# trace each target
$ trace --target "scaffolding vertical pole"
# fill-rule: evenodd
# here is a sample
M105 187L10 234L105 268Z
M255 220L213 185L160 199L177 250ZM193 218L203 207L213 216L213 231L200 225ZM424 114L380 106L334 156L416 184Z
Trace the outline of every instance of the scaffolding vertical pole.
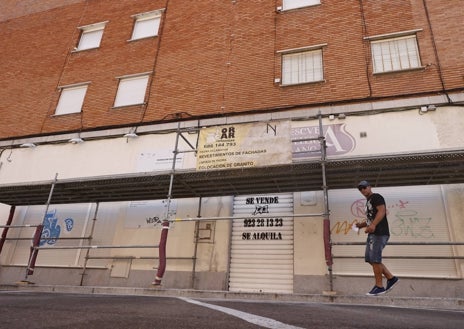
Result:
M10 211L8 219L6 225L3 230L0 241L0 255L3 248L4 244L5 243L8 231L13 219L16 207L14 205L10 207Z
M92 241L95 228L96 221L100 203L98 201L96 204L96 207L92 221L92 223L89 238L89 242L87 243L91 244L91 240ZM90 248L88 249L87 249L84 261L83 270L81 275L80 286L83 286L84 279L89 257L90 252Z
M33 274L38 253L38 249L37 248L39 247L42 234L43 230L43 225L38 225L34 234L31 247L30 248L30 256L26 273L26 275L25 279L27 279L27 276Z
M195 283L196 268L197 256L200 231L200 223L197 219L195 222L194 239L194 244L195 242L194 249L193 262L192 267L191 288L194 289ZM198 206L197 218L201 218L202 206L202 197L199 197Z
M35 233L33 241L33 245L31 246L31 250L24 281L27 281L28 275L32 275L34 271L36 259L38 254L38 249L40 242L41 234L42 236L43 225L48 212L54 189L57 182L58 173L56 173L54 180L50 189L49 195L46 203L46 207L43 219L41 225L38 226Z
M170 180L167 198L166 201L166 208L165 217L162 222L162 228L159 245L159 262L155 280L151 283L156 286L161 285L161 281L163 277L165 271L166 265L166 250L167 238L169 227L169 223L171 200L172 196L173 184L176 166L177 157L180 132L180 121L178 124L178 128L176 133L175 148L173 152L173 159L171 171L170 176Z
M324 244L325 256L326 263L329 275L329 286L331 293L333 290L333 277L332 268L333 262L331 246L331 242L330 221L329 212L328 191L326 173L326 149L327 147L323 129L322 120L322 116L320 111L318 115L319 121L319 138L321 149L321 164L323 189L324 201L323 233Z

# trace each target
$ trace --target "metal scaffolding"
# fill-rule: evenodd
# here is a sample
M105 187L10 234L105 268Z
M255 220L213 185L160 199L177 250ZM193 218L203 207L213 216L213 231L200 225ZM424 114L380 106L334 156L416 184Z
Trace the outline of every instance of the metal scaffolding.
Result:
M53 180L22 184L0 185L0 202L11 205L13 214L15 206L26 205L46 205L46 215L50 203L57 204L80 203L96 203L97 207L93 221L90 236L78 238L90 240L88 246L40 247L34 242L26 271L26 277L32 273L38 250L77 249L87 249L81 282L82 286L89 259L95 258L90 255L90 250L101 248L158 248L159 252L159 265L153 284L160 285L166 266L166 243L169 226L172 221L171 202L173 198L183 198L217 196L261 193L292 192L322 190L324 198L324 212L317 214L289 214L288 217L322 217L325 259L329 275L330 290L333 290L332 268L333 260L331 235L330 231L329 184L331 189L352 188L358 181L367 177L374 177L375 186L429 185L434 184L464 183L464 150L449 150L441 152L428 152L379 156L328 159L326 152L326 142L320 113L317 118L319 122L319 136L308 140L318 140L320 145L320 158L279 165L270 165L263 168L245 168L210 171L197 171L193 169L176 169L176 160L179 153L198 151L183 134L193 132L191 128L183 130L179 122L177 130L171 170L164 171L58 180L58 173ZM141 245L114 246L106 245L90 245L100 202L148 200L163 200L167 201L166 213L162 221L162 232L159 244L147 246ZM220 217L200 218L201 214L199 209L198 218L188 218L184 221L219 220L230 220L238 217ZM0 243L0 250L7 238L8 228L5 226ZM183 151L179 151L179 143L182 139L190 149ZM193 260L192 271L194 276L196 261L196 246L194 255L189 259ZM198 232L195 232L195 243L198 244ZM13 228L10 216L7 226ZM298 139L291 142L300 142L306 140Z

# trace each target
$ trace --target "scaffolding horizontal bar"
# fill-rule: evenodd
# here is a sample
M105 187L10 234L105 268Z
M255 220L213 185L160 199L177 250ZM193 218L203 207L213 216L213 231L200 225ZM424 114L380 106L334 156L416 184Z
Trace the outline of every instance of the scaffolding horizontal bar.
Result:
M159 259L159 257L153 256L90 256L85 258L90 259L108 259L137 260L155 260ZM166 257L167 260L171 259L172 260L194 260L197 258L193 257Z
M135 248L159 248L159 245L99 245L101 246L95 245L91 245L89 246L64 246L42 247L37 247L34 249L41 250L49 250L70 249L117 249L126 248L130 249Z
M323 217L327 215L323 213L301 214L279 214L277 213L272 216L262 215L251 216L253 215L236 216L214 217L191 217L175 219L168 220L169 222L196 221L204 221L225 220L242 219L257 218L264 219L269 218L269 219L278 217L283 218L291 218L314 217Z
M427 246L428 245L432 246L437 245L464 245L464 242L388 242L388 245L423 245ZM367 243L363 242L336 242L331 244L334 246L339 245L345 245L343 246L352 245L364 245Z
M90 237L64 237L58 238L46 237L42 237L41 240L47 240L45 241L54 240L58 241L65 240L88 240L92 238ZM5 240L31 240L34 238L32 237L28 238L5 238Z
M27 224L25 225L0 225L0 228L32 228L30 227L34 228L39 226L40 225L35 225Z
M382 256L382 258L389 259L429 259L427 260L433 259L437 260L444 259L464 259L464 256ZM340 259L364 259L364 256L335 256L334 254L333 258Z

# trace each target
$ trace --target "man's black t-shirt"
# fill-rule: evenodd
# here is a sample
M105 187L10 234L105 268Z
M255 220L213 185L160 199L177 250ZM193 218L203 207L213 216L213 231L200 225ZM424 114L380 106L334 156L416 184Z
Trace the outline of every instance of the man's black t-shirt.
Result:
M385 205L385 201L381 194L374 193L367 199L366 206L366 215L368 224L372 223L378 211L377 206L381 205ZM389 231L389 227L386 215L386 213L384 217L378 224L374 232L375 235L390 235Z

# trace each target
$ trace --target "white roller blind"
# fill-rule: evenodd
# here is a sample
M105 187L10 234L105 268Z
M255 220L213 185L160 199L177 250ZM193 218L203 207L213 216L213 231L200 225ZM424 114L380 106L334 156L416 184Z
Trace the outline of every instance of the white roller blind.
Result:
M119 84L114 106L116 107L120 106L124 106L138 104L142 104L144 101L148 80L148 74L143 76L137 76L137 77L121 79Z
M82 85L82 86L67 88L63 88L61 92L60 98L54 115L58 115L81 112L82 107L87 89L88 85Z
M320 4L320 0L283 0L283 9L286 10L297 8L314 5L319 4Z
M161 17L160 15L155 17L151 16L137 19L135 23L134 30L133 29L132 39L137 39L149 37L158 35L159 26L160 24Z
M89 31L83 31L79 42L78 49L79 50L81 50L95 48L99 47L103 34L103 28L101 28L101 29Z

